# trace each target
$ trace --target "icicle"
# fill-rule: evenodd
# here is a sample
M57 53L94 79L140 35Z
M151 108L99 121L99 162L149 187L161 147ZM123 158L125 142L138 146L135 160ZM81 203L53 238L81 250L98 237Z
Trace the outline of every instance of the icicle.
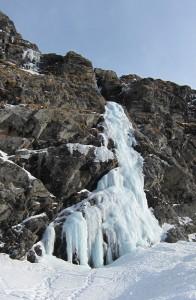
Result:
M91 207L88 207L85 211L85 216L88 228L88 252L89 262L95 267L99 267L103 265L103 246L102 225L102 216L100 210L95 206Z
M55 236L55 232L54 225L52 222L46 229L43 236L42 241L43 244L45 249L45 254L50 255L52 255L54 250Z
M70 215L67 218L63 226L63 235L64 235L66 239L66 243L68 260L70 262L74 261L73 260L73 256L76 260L77 257L78 262L83 265L87 265L88 263L87 250L87 225L85 220L83 217L81 212L75 212Z

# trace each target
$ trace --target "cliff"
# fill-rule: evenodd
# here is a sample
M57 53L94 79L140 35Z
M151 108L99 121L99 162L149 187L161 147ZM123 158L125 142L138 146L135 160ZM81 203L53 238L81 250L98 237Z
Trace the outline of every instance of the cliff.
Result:
M115 141L109 140L106 151L114 153L105 159L98 159L96 155L103 143L102 137L105 107L107 101L117 102L123 106L134 127L137 144L133 146L144 158L145 191L148 202L160 224L171 224L165 241L174 242L180 239L187 240L189 235L196 232L196 112L196 91L187 86L180 86L174 83L150 78L141 78L135 75L127 75L119 78L114 71L94 69L90 61L73 52L69 52L64 56L53 54L42 54L36 45L22 39L21 35L17 32L13 23L8 17L0 12L0 166L0 252L8 253L12 258L21 258L40 240L49 223L54 220L61 210L79 202L87 197L87 193L95 189L100 178L118 165L115 153ZM56 255L63 257L58 237L55 246ZM90 145L82 151L81 145ZM57 237L61 235L57 226Z

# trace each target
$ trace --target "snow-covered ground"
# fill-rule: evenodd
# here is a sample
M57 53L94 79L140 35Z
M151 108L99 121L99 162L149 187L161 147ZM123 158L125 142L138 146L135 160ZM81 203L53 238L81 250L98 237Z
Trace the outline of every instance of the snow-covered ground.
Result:
M181 300L196 299L196 243L179 242L175 244L170 244L162 243L147 249L137 249L137 252L123 256L112 264L98 269L92 269L82 266L76 266L51 256L45 256L38 264L32 264L26 261L20 261L12 260L6 255L0 254L0 300L67 300L83 299L86 300L106 300L110 299L127 300Z

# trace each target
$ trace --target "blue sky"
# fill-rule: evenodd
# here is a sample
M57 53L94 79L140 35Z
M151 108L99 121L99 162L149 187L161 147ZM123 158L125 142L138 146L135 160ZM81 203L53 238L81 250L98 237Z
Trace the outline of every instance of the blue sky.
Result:
M196 89L196 0L75 0L0 0L0 9L12 18L18 30L22 34L24 38L36 43L42 52L54 52L64 54L71 49L90 59L95 67L99 67L116 71L118 75L134 73L144 77L152 77L175 81L180 84L188 84Z

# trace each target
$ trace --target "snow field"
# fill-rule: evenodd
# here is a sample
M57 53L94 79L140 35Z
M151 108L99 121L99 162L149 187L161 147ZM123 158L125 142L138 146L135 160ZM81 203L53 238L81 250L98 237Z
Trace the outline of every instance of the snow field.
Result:
M174 244L161 243L150 248L145 249L139 248L134 253L124 255L110 265L97 269L91 269L86 266L77 266L73 265L49 255L44 256L38 264L32 264L26 261L11 260L7 255L0 254L0 299L3 300L99 300L108 300L112 299L121 300L196 300L196 247L194 242L179 242Z

